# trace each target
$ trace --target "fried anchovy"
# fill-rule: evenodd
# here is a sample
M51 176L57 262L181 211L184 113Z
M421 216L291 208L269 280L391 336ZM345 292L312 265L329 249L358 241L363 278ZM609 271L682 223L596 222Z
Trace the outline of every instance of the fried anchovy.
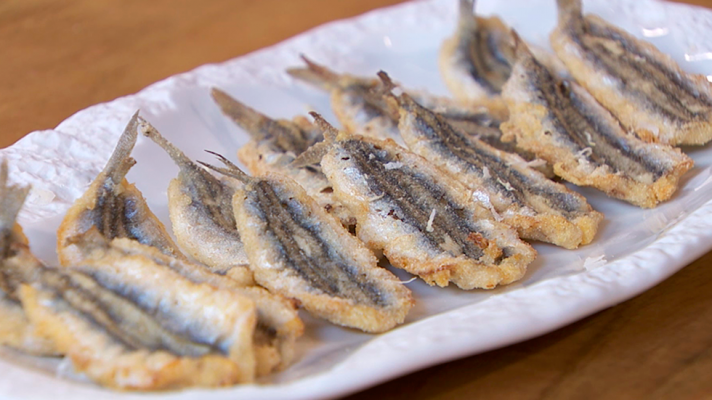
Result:
M332 96L332 105L340 122L349 131L382 139L391 138L401 145L405 145L398 130L399 113L397 109L392 109L382 96L383 85L376 79L339 74L302 56L306 64L306 68L290 68L288 74L331 92ZM501 139L500 123L507 118L506 107L502 110L497 108L490 109L487 105L479 105L471 103L460 103L450 99L431 95L421 91L406 91L421 104L442 116L452 125L468 136L474 136L501 150L518 153L528 161L534 161L535 155L521 148L513 141L506 142ZM543 164L536 168L551 176L551 167ZM370 110L369 112L354 112L360 107Z
M457 27L454 35L443 43L439 58L440 70L448 88L457 98L468 99L494 96L501 92L502 87L509 77L513 58L513 49L508 27L497 17L486 18L475 16L474 11L475 0L459 0L459 15Z
M704 75L686 73L680 68L671 57L662 53L652 44L645 42L593 15L582 16L581 0L558 0L559 24L551 36L551 43L558 57L566 64L574 78L590 92L598 101L618 118L624 127L633 130L645 140L669 144L704 144L712 139L712 87Z
M397 128L397 115L388 106L379 93L380 83L377 79L372 79L337 73L302 56L302 60L307 64L305 68L290 68L286 72L296 78L311 84L330 93L332 108L338 119L347 131L383 139L389 138L400 144L403 143Z
M345 132L332 132L326 143L307 151L300 161L306 163L321 159L322 168L334 187L336 195L356 216L358 237L374 250L382 250L392 265L417 275L431 285L447 286L451 282L464 289L489 288L519 280L524 275L527 265L536 257L536 252L526 243L520 240L515 230L496 220L489 209L472 200L472 192L421 157L389 142L349 134ZM317 115L313 114L325 129L333 129Z
M102 243L102 238L97 236L93 242L91 237L80 239L85 258L91 260L78 269L90 274L101 281L119 279L118 271L121 265L142 262L156 270L161 270L170 275L176 273L196 284L208 284L217 288L231 291L241 297L248 298L254 302L257 314L257 324L253 337L257 377L285 367L291 363L294 355L294 345L297 337L303 333L303 325L297 314L295 305L281 296L276 296L257 286L247 286L240 282L225 276L214 273L203 267L185 260L179 260L161 253L158 249L124 238Z
M81 260L77 246L69 243L72 237L85 233L90 227L95 227L108 240L125 237L156 248L169 255L179 258L185 258L168 234L164 226L150 210L140 191L124 178L136 161L129 156L137 140L138 112L130 120L105 168L95 179L84 194L73 205L66 214L58 231L58 252L60 264L66 266L79 264Z
M224 272L248 263L245 250L236 227L232 205L232 199L235 189L225 182L221 181L191 160L180 150L163 137L157 130L146 121L139 117L139 126L143 133L166 151L180 169L178 177L172 180L168 189L168 203L172 228L179 245L196 260L206 265L216 272Z
M264 175L268 173L276 173L288 176L302 186L312 198L326 210L340 219L343 225L349 227L355 224L354 218L349 215L348 210L333 198L331 186L319 166L307 166L295 169L291 164L297 156L310 147L323 139L323 135L306 118L298 117L292 121L280 119L274 120L243 104L219 89L213 89L211 95L224 114L230 118L250 135L251 140L238 150L239 160L246 165L252 175Z
M245 186L237 192L234 198L235 216L240 233L244 240L256 281L272 291L297 300L311 313L337 324L361 329L368 332L382 332L402 323L413 304L411 293L393 274L377 265L377 257L353 236L332 216L328 214L294 181L276 174L253 178L249 177L222 157L227 168L211 167L216 170L244 182Z
M679 150L665 145L649 143L626 131L615 117L598 103L587 91L573 82L557 78L531 56L524 43L519 42L517 49L517 61L512 78L505 86L503 94L510 108L510 120L502 125L503 132L516 136L518 144L532 151L553 165L556 174L569 181L582 186L591 186L603 191L610 196L624 200L641 207L655 207L659 202L669 199L676 190L680 176L693 166L693 161Z
M477 201L490 208L499 219L517 229L521 237L549 242L567 248L575 248L591 241L603 216L592 209L584 197L570 190L563 185L552 181L539 172L527 166L527 162L519 156L498 150L475 138L465 136L449 124L445 119L421 106L405 93L398 96L390 94L389 98L400 111L400 131L410 150L432 162L468 187ZM390 83L388 76L384 72L378 73L386 84Z
M154 390L198 386L220 386L253 381L255 374L255 359L253 341L256 319L254 302L231 291L220 289L208 284L195 283L172 271L158 267L147 258L136 255L118 257L96 248L80 267L57 269L41 267L28 276L28 271L15 271L20 282L19 296L30 320L44 336L52 340L58 350L72 361L76 370L104 386L134 390ZM107 242L95 231L97 239L100 247Z
M2 260L0 267L0 286L7 300L21 305L35 334L50 341L54 351L71 359L75 368L100 384L123 389L161 389L194 386L214 386L253 381L255 364L252 339L256 321L253 300L207 284L197 284L172 271L156 267L150 260L136 255L106 259L107 241L95 226L76 239L91 241L80 247L89 250L80 267L58 269L46 267L32 255L21 229L14 227L14 218L25 196L25 191L3 185L0 202L11 206L12 212L3 211ZM117 239L142 245L128 239Z
M459 14L457 26L454 35L443 42L439 57L439 66L441 74L449 90L457 99L465 101L483 101L490 98L490 108L507 108L499 97L503 86L509 78L514 60L514 43L508 26L498 17L483 18L474 14L475 0L459 0ZM545 50L538 47L533 47L537 58L559 74L566 76L568 73L558 60Z
M4 159L0 165L0 315L0 345L7 346L31 354L45 356L56 355L57 351L53 343L39 334L24 312L17 293L18 285L13 276L14 271L27 269L31 271L41 267L41 262L30 253L28 241L16 219L30 188L13 185L9 184L7 163Z

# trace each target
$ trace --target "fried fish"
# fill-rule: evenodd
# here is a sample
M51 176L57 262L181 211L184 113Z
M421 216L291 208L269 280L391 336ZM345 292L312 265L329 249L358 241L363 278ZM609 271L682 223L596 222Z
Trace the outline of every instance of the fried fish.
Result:
M693 161L679 150L666 145L643 141L634 134L625 130L619 121L584 89L571 81L559 79L533 57L523 42L519 41L517 47L517 61L511 78L504 87L503 95L510 109L510 120L502 125L504 133L516 136L519 145L533 152L553 165L556 174L573 183L582 186L591 186L603 191L610 196L624 200L641 207L650 208L670 198L677 189L679 178L693 166Z
M674 145L687 144L704 144L712 139L712 86L703 75L687 73L680 68L671 57L661 52L653 45L637 38L594 15L582 15L581 0L557 0L559 19L558 25L551 35L551 43L557 55L570 70L577 82L583 86L628 129L633 130L644 140Z
M136 254L141 253L163 266L176 270L190 279L215 285L220 288L228 289L253 300L257 309L257 327L255 331L256 361L257 375L262 376L274 371L283 369L291 363L294 357L296 339L303 334L303 324L296 313L296 304L278 295L272 294L254 284L252 272L247 267L247 257L237 251L243 248L241 240L237 250L228 247L240 238L235 226L233 231L227 230L224 220L213 218L224 199L202 208L198 202L207 200L213 202L211 195L226 196L235 191L231 186L218 180L188 159L183 154L164 139L147 122L143 122L143 131L148 133L156 141L164 146L181 167L181 176L172 182L169 191L169 204L172 220L183 223L182 230L186 248L195 249L193 256L207 264L210 270L181 259L170 257L159 257L155 250L136 244L131 251ZM192 196L191 204L182 203L171 205L171 201L186 201L188 196ZM198 231L201 235L193 238L186 234ZM222 242L216 243L211 242L215 237ZM216 228L217 232L208 232L211 227ZM194 222L205 226L190 226ZM227 248L226 255L220 252ZM236 253L239 258L231 259Z
M511 73L511 66L513 58L513 51L509 29L498 17L487 18L476 16L474 12L475 0L459 0L459 16L455 34L444 42L440 50L439 63L441 74L449 90L459 99L480 99L498 95Z
M474 201L470 190L425 160L390 141L384 141L337 131L317 114L312 113L325 132L325 141L311 148L295 161L301 164L309 164L321 160L321 166L333 186L337 198L352 211L357 220L357 236L373 249L382 250L392 265L416 275L431 285L446 286L451 282L464 289L491 288L520 279L537 254L529 244L520 240L515 230L496 220L489 209Z
M92 242L79 244L82 249L90 250L79 267L56 269L40 266L11 270L11 278L25 311L39 333L50 340L58 351L70 359L75 370L103 385L124 390L159 390L198 386L223 386L254 381L256 365L253 340L256 321L255 305L253 301L230 290L220 289L212 285L191 281L175 271L158 267L150 258L135 254L117 256L111 253L112 246L93 228L75 239ZM114 240L120 243L140 243L123 238ZM157 255L167 257L154 248Z
M149 138L165 150L180 169L178 177L172 180L168 189L168 204L172 228L178 243L189 255L218 273L225 273L237 268L247 267L248 261L244 247L236 227L232 205L232 198L236 189L225 182L218 179L206 170L189 159L183 152L168 141L152 126L139 116L139 129Z
M406 93L397 96L389 92L386 97L400 110L400 132L410 150L436 165L469 188L478 201L491 208L495 217L517 229L521 237L549 242L570 249L589 243L593 239L603 215L593 210L584 197L553 181L528 166L526 161L517 155L500 151L477 139L463 135L439 115L421 106ZM383 71L379 75L387 87L394 87L389 78Z
M254 301L228 290L219 289L211 285L192 282L176 272L157 267L149 258L133 255L106 260L108 243L95 226L73 239L86 242L78 247L89 253L84 255L81 267L56 269L45 266L29 251L27 240L14 220L28 190L7 185L7 169L4 165L0 174L1 232L2 262L0 266L0 288L3 294L0 310L5 314L6 305L21 306L28 323L20 325L3 323L2 342L34 353L45 354L49 352L68 356L76 370L103 385L121 389L152 390L198 386L220 386L253 381L255 373L253 339L256 320ZM14 331L15 343L6 333L14 326L24 329L24 336ZM156 256L168 257L154 248ZM116 239L143 246L128 239Z
M84 261L78 269L95 277L102 275L115 280L122 279L116 270L120 268L132 268L133 263L142 263L159 272L159 270L178 274L196 284L208 284L218 289L231 291L242 297L250 299L254 302L257 314L257 324L253 336L256 376L262 376L288 366L294 358L294 347L297 338L302 335L304 327L298 316L295 304L283 297L271 294L261 287L248 286L227 276L214 273L202 266L164 254L157 249L126 238L115 239L110 241L99 235L98 230L94 229L86 234L89 238L81 237L77 244ZM77 241L77 236L70 240Z
M379 93L380 82L376 79L371 79L345 74L339 74L323 66L316 63L302 55L302 59L307 66L303 68L291 68L287 70L288 74L300 80L304 81L330 93L332 109L346 130L352 132L383 139L389 138L400 144L403 143L397 128L397 116L390 110Z
M312 199L303 188L288 178L274 174L257 177L249 177L224 158L219 157L226 167L210 167L244 183L244 187L235 194L233 205L238 228L244 241L256 281L272 291L297 300L311 313L336 324L360 329L369 332L384 332L403 322L414 301L410 292L391 272L378 266L376 256Z
M95 179L81 198L77 200L67 212L57 233L57 247L60 264L65 266L76 265L81 263L80 251L75 244L70 243L67 239L82 234L94 226L108 240L124 237L132 239L144 244L155 247L164 253L177 258L185 259L167 232L164 226L150 210L141 193L133 184L129 184L125 177L136 161L129 156L137 140L138 111L127 125L111 157L103 170Z
M238 157L253 175L264 175L270 173L277 173L290 177L303 187L312 198L326 210L339 218L344 226L353 226L355 222L348 212L349 211L333 198L331 185L318 166L309 166L302 168L294 168L291 164L297 156L310 147L323 139L321 131L315 127L304 117L297 117L292 121L282 119L274 120L241 103L224 92L214 88L210 93L224 114L230 118L250 135L251 140L238 150Z
M7 163L4 159L0 166L0 305L0 344L31 354L45 356L58 354L52 342L40 335L25 314L17 294L17 288L12 281L13 271L20 269L34 270L41 267L41 262L30 253L28 241L20 225L16 223L17 216L29 191L30 187L21 187L9 184Z
M439 54L439 69L448 89L458 100L483 102L486 98L491 101L490 108L506 110L506 106L499 96L505 83L510 77L514 60L514 44L509 28L502 20L495 16L487 18L475 15L475 0L459 0L459 14L457 26L453 36L444 41ZM541 48L533 47L536 57L542 62L561 75L569 74L557 59Z
M392 109L387 102L383 101L383 86L378 79L339 74L302 56L306 64L306 68L290 68L287 73L298 79L306 81L331 93L333 108L342 125L349 131L381 139L392 139L401 145L405 145L398 129L399 114L397 109ZM449 98L434 96L422 91L405 90L406 92L420 104L442 116L454 127L466 135L476 137L499 149L510 152L515 152L530 162L536 159L534 154L516 145L515 141L503 141L499 126L507 117L506 106L491 108L486 105L469 102L461 103ZM552 175L550 166L543 163L535 167L550 176Z

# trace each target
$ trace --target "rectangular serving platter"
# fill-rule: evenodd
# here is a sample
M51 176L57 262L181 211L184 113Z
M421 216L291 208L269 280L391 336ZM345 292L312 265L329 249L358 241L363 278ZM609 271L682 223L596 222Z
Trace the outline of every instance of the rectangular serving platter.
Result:
M302 313L308 329L299 342L297 364L264 382L222 389L143 394L119 393L102 389L71 373L71 368L65 361L34 359L5 349L0 351L0 399L36 399L61 396L83 399L105 398L110 399L241 399L328 398L347 394L424 367L518 342L553 330L629 298L653 286L712 248L712 151L706 146L683 149L695 159L696 167L682 179L681 188L672 200L652 210L643 210L606 197L592 189L578 189L606 218L594 243L572 252L544 244L535 244L540 255L521 282L491 291L463 291L453 288L432 288L417 280L406 284L414 291L417 303L404 325L385 334L370 335L330 325ZM105 164L127 120L137 110L193 159L211 160L204 150L217 151L236 161L236 151L249 137L222 115L209 96L210 87L218 87L269 116L287 118L314 109L335 123L326 95L292 80L283 71L300 63L300 53L334 69L369 76L382 69L407 86L446 95L437 70L437 53L440 42L454 30L457 9L455 0L430 0L407 3L320 27L269 48L221 64L206 65L155 84L134 95L85 109L64 121L56 129L34 132L1 153L10 163L12 180L34 187L20 218L35 253L49 264L56 264L55 232L65 210L79 197ZM712 11L656 1L608 1L586 2L584 8L650 41L675 58L686 70L712 75L712 54L706 46L712 42ZM556 17L553 0L478 0L478 13L499 15L529 41L548 48L547 39ZM137 164L127 177L142 191L153 211L169 225L165 188L178 171L168 157L150 141L140 138L134 153ZM404 281L410 280L409 274L393 270Z

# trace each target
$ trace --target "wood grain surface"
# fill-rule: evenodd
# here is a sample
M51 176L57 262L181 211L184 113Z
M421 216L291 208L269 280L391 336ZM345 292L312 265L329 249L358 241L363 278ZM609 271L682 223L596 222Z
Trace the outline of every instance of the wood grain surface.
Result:
M356 15L374 8L394 4L398 0L208 0L120 0L1 0L0 11L0 147L8 146L30 131L52 128L70 115L90 105L135 92L156 81L207 63L223 61L280 41L324 22ZM351 400L381 398L417 400L426 399L514 398L519 399L695 399L712 398L712 253L708 253L653 289L633 299L547 335L509 347L423 370L351 396ZM712 0L694 0L687 3L712 7Z

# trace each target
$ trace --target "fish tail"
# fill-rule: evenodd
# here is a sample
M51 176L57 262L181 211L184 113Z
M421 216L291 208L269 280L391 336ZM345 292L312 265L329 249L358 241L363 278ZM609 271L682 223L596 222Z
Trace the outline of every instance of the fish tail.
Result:
M297 79L311 84L323 90L329 90L338 85L340 75L322 65L316 63L308 58L304 55L301 55L302 60L306 63L306 67L298 68L289 68L286 72L291 76Z
M223 114L234 121L237 125L244 129L250 136L257 140L264 139L267 133L261 128L272 121L270 118L230 96L225 92L217 88L211 88L211 96L216 103L220 108Z
M160 134L158 130L147 121L141 117L139 117L139 127L143 135L147 137L166 151L166 152L177 165L181 168L188 166L194 166L193 162L181 150L171 143Z
M324 140L311 146L298 156L291 164L294 168L300 168L319 163L323 157L336 142L339 131L319 114L313 111L309 113L313 118L317 127L323 131Z
M515 59L518 60L530 59L534 59L532 52L524 41L514 29L512 29L511 34L514 46L514 51Z
M139 115L137 110L128 123L119 139L115 148L103 171L103 175L112 179L115 185L121 183L125 176L133 165L136 163L130 156L137 140L137 130Z
M386 72L381 70L377 74L382 84L377 90L386 98L386 103L388 106L388 110L396 121L399 117L399 107L410 104L415 101L406 93L404 92L398 96L392 92L398 87Z
M212 151L206 150L206 152L211 154L217 157L219 161L225 165L225 167L219 167L200 161L196 161L200 164L212 170L227 176L237 179L242 182L246 183L250 181L251 177L241 170L238 166L234 164L221 154Z
M582 4L581 0L557 0L558 19L560 24L564 25L577 24L583 18L582 9Z
M18 214L21 209L30 190L30 186L11 185L8 178L9 170L7 160L3 160L0 164L0 250L5 251L10 242L10 238L13 231Z
M459 0L458 28L462 30L468 31L475 30L477 21L474 10L475 6L475 0Z

